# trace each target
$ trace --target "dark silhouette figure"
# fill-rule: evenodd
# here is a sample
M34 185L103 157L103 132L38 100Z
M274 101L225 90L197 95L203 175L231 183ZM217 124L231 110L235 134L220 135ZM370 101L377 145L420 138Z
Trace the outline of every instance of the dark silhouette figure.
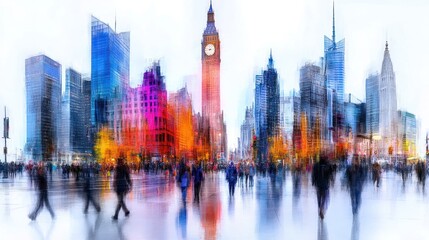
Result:
M357 157L354 157L352 165L349 166L346 171L346 179L348 188L349 188L352 206L352 210L354 216L357 214L360 207L361 201L361 195L365 178L365 172Z
M375 162L372 167L372 171L373 183L376 184L377 187L379 187L381 175L381 171L382 172L380 164L377 162Z
M229 197L234 196L236 181L237 183L237 177L238 173L236 167L235 167L233 162L230 162L230 164L227 170L226 177L227 180L229 184Z
M415 169L417 175L418 183L422 185L423 187L425 186L426 172L426 167L424 162L421 161L416 164Z
M317 198L319 213L319 217L323 220L326 211L329 200L329 190L330 182L333 181L333 168L328 162L326 157L321 156L320 161L314 164L313 168L312 177L312 185L316 187L317 194Z
M39 166L38 166L36 178L39 194L39 196L37 204L34 210L30 213L28 217L32 220L34 221L39 213L44 204L48 210L49 211L52 218L56 217L53 211L48 199L48 188L46 172L44 166L43 162L40 162Z
M200 200L200 191L202 182L204 178L202 168L200 163L193 173L194 177L194 200L195 202L199 202Z
M130 212L126 206L124 199L126 195L130 190L132 186L132 184L129 172L127 165L125 165L124 161L125 160L121 157L117 159L117 165L115 170L114 185L115 190L117 194L118 199L118 203L115 212L114 216L112 216L113 221L118 219L118 215L121 208L125 211L125 216L129 216Z
M179 178L180 180L180 184L182 195L182 200L184 205L186 205L187 191L188 188L190 184L190 176L188 167L185 167L185 171L181 174Z
M98 213L101 209L99 204L96 200L94 194L95 189L94 186L95 179L95 175L93 171L93 167L94 166L90 165L91 166L85 165L83 170L84 174L84 192L86 201L85 204L84 211L85 215L88 211L89 206L90 202L95 208Z

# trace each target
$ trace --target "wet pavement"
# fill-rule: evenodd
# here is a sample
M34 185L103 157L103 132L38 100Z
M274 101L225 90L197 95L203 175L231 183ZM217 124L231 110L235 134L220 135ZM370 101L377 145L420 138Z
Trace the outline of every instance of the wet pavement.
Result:
M133 174L133 190L126 198L131 214L127 219L122 211L117 222L111 220L116 202L116 197L111 188L111 181L105 178L97 183L102 210L98 215L91 205L88 215L83 214L84 200L82 194L82 186L73 179L63 179L55 175L50 183L49 199L57 217L53 221L47 210L43 209L36 221L31 221L27 216L34 206L37 200L36 192L25 174L12 179L0 179L0 239L196 239L429 239L426 227L429 221L429 208L428 187L423 188L417 184L414 176L403 185L401 177L393 172L383 173L381 186L378 188L369 183L365 185L362 197L362 205L359 213L355 218L352 214L349 194L341 183L342 173L337 174L335 184L331 190L329 206L324 221L319 221L315 191L310 182L310 176L303 175L298 184L294 184L292 177L289 172L283 177L256 177L254 188L237 185L234 199L229 197L224 173L207 174L203 185L200 204L194 203L192 189L188 188L187 205L182 204L180 191L173 179L158 174Z

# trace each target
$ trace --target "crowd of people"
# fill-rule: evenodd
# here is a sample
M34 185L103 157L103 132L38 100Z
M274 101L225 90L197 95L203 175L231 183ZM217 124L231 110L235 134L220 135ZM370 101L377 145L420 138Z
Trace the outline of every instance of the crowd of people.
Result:
M261 163L256 164L250 161L226 162L205 164L201 162L190 162L182 159L176 163L165 163L161 161L153 162L145 162L140 164L128 163L124 157L119 157L114 164L104 165L96 162L66 163L41 162L35 163L31 162L27 164L10 162L0 164L0 172L12 178L18 174L22 175L26 171L32 184L38 188L38 200L34 209L29 215L30 219L35 220L42 207L45 205L53 218L55 215L48 198L48 179L55 175L66 180L71 177L77 181L82 183L85 201L84 206L84 213L87 213L91 204L97 212L101 212L101 207L95 195L95 180L101 176L112 180L114 188L118 201L112 219L117 221L121 208L124 212L125 216L129 216L130 212L125 203L125 196L132 188L132 182L131 173L140 174L141 170L146 174L158 174L175 180L182 192L181 199L186 206L188 187L193 186L193 200L199 203L201 190L206 173L224 171L228 187L229 197L234 198L236 185L248 188L254 187L255 177L276 176L285 176L286 172L291 173L294 188L298 186L302 176L311 175L311 182L316 190L319 218L324 219L329 203L329 191L334 182L338 172L342 173L342 186L349 191L353 215L357 214L360 208L362 191L365 184L371 183L376 187L380 186L383 172L393 170L401 176L404 184L414 171L419 184L424 187L426 177L429 171L425 162L418 162L414 164L407 164L403 162L393 165L382 165L377 162L373 163L367 159L360 159L356 154L349 163L342 161L333 161L322 155L315 164L303 164L299 162L290 165L279 162Z

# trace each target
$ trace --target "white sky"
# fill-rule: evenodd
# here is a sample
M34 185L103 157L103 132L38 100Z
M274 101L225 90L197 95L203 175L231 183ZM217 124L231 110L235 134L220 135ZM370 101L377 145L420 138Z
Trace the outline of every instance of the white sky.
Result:
M116 13L118 31L131 31L130 79L133 86L141 82L141 75L153 60L160 59L163 73L166 77L168 91L175 91L188 82L188 87L193 89L194 107L197 112L201 110L201 41L206 22L206 15L210 0L62 0L0 0L0 116L3 117L3 106L7 106L11 121L9 151L14 154L24 147L26 135L25 98L25 58L42 53L62 64L63 68L72 67L84 74L90 74L90 18L91 14L114 27ZM229 148L236 148L240 125L244 118L245 107L253 102L254 75L266 67L270 48L272 48L276 67L279 73L281 89L286 91L299 86L299 68L307 61L316 62L323 54L323 35L332 35L332 0L213 0L216 24L221 40L221 100L228 129ZM429 86L427 73L429 50L429 0L335 0L337 40L346 38L345 89L360 99L365 100L365 77L372 72L380 72L385 41L388 40L397 82L398 107L416 114L421 121L420 142L423 151L425 133L429 127L429 112L426 107L429 97L426 90Z

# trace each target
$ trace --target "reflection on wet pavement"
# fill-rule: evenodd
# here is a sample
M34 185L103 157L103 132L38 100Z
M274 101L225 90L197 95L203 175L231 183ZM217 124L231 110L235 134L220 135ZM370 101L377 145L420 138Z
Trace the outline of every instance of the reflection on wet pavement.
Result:
M221 173L208 173L202 186L200 203L194 202L192 184L188 190L186 206L182 203L180 190L173 178L163 175L133 175L133 190L127 197L127 204L132 213L127 219L122 213L117 223L110 220L116 203L116 195L112 192L111 179L104 178L97 182L98 193L103 211L99 215L92 207L87 215L83 214L84 201L81 186L72 179L54 178L50 185L50 200L56 214L56 219L52 221L47 210L42 210L38 219L32 222L26 217L37 199L36 193L26 176L6 180L0 183L0 225L1 239L316 239L423 239L427 236L423 231L429 218L429 209L428 200L422 188L412 178L403 186L401 178L394 173L386 173L383 177L381 187L377 188L369 184L365 186L362 196L362 206L359 214L353 217L348 193L341 185L341 173L336 176L335 184L332 188L329 206L324 221L319 221L317 213L317 203L314 188L310 185L309 176L305 174L297 176L289 172L275 176L257 177L253 187L238 183L235 196L229 197L225 174Z

